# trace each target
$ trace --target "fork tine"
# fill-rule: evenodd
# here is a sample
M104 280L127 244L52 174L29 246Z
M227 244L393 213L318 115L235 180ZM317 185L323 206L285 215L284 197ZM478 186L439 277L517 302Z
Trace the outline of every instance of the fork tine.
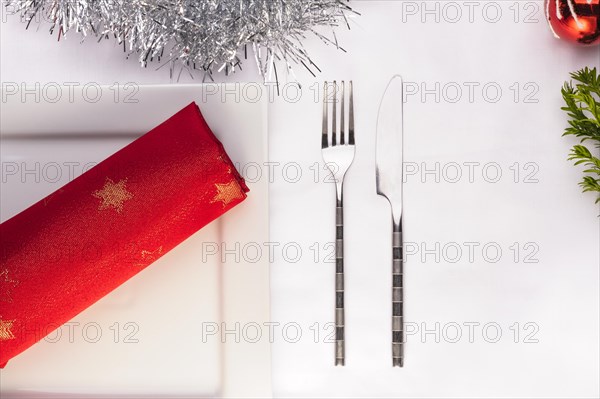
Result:
M354 128L354 120L353 99L353 82L349 80L349 144L351 145L355 145Z
M345 100L344 102L345 94L345 83L343 80L341 83L341 96L340 117L340 144L344 145L345 143L345 135L346 135L344 119L345 111Z
M334 146L337 144L336 133L336 129L337 119L336 115L337 101L337 85L335 79L333 82L333 88L332 121L332 146Z
M327 87L327 82L324 82L323 106L322 127L322 148L327 148L328 146L328 130L327 132L328 127L327 112L328 112L327 101L328 92Z

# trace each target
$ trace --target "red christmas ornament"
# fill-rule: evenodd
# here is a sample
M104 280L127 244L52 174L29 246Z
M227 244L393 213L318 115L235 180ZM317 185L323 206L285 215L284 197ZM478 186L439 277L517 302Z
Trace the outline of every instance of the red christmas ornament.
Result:
M546 16L550 27L556 37L574 43L584 45L596 45L600 44L600 0L546 0Z

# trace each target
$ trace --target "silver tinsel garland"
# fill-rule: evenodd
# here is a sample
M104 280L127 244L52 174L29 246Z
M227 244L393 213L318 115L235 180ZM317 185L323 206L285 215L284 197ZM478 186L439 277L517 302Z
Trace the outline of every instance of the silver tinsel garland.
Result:
M60 37L72 31L78 32L84 37L115 38L128 54L137 54L143 67L154 61L159 65L170 64L171 74L177 64L189 69L203 70L211 78L214 71L223 71L227 74L241 67L242 59L249 57L248 47L261 75L270 79L273 71L277 74L276 61L283 62L290 71L292 64L301 64L312 73L319 69L312 61L303 47L302 40L309 34L314 34L325 42L339 47L333 28L330 35L321 34L317 29L324 26L334 28L343 21L349 27L345 14L355 12L342 0L4 0L7 11L20 14L29 25L40 18L51 23L50 33L55 32Z

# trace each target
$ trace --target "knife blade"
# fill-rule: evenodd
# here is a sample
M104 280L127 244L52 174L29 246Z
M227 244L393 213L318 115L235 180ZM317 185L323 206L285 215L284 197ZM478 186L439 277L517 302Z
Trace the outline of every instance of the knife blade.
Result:
M392 365L396 367L403 367L404 362L403 283L402 234L403 146L403 81L401 75L395 75L390 80L383 95L379 108L376 131L376 182L377 194L386 198L390 202L392 217L392 353Z

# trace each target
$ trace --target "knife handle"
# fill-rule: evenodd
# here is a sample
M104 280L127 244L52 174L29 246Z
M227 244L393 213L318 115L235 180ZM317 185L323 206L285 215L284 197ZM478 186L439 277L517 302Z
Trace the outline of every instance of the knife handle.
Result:
M400 223L393 223L393 233L392 242L393 248L392 283L392 358L394 367L403 367L404 351L403 299L403 252L402 229L402 222L400 218Z
M336 243L335 247L336 261L335 287L336 291L335 328L335 365L339 365L343 366L345 363L345 333L344 288L344 267L343 244L343 203L341 199L336 200Z

